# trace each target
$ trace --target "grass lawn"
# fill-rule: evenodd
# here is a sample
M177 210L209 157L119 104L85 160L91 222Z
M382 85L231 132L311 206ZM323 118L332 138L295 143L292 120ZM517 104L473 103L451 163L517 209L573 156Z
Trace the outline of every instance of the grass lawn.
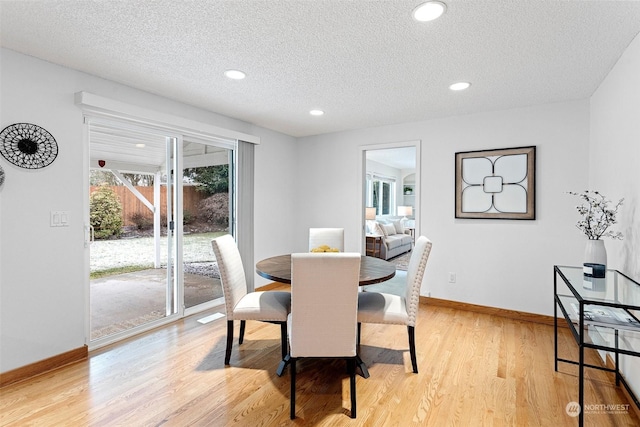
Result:
M114 240L99 240L92 243L90 249L90 269L92 278L101 277L108 275L145 269L153 267L154 257L154 237L138 237ZM214 232L187 234L183 236L183 262L188 263L213 261L214 257L211 245L211 239L227 233L225 230L221 232ZM166 266L167 254L167 239L164 235L161 240L161 263Z

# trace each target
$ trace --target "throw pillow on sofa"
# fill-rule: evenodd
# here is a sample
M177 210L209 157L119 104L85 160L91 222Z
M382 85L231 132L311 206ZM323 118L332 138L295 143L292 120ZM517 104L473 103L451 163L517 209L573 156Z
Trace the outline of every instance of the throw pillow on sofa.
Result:
M374 234L382 236L386 236L384 233L383 226L382 228L383 223L376 221L374 221L373 224L372 234Z
M390 235L392 235L397 234L395 226L392 224L381 224L381 226L384 236L387 237Z
M396 232L396 234L404 234L405 232L402 219L397 219L399 220L393 220L392 223L394 225Z

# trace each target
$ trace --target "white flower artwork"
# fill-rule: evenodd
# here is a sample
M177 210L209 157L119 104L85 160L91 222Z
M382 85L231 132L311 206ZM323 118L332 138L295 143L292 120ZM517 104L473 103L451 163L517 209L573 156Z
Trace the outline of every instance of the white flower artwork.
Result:
M463 218L535 219L535 175L535 147L524 147L524 148L489 150L473 152L456 153L456 218Z

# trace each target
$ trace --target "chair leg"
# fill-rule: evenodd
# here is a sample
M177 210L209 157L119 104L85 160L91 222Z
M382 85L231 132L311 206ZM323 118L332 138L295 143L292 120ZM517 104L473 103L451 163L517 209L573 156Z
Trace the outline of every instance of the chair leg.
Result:
M350 378L350 383L351 405L351 418L356 418L356 378L355 373L356 359L349 359L348 362Z
M408 326L408 332L410 351L411 358L413 370L413 373L418 373L418 372L415 343L415 327L411 326Z
M283 373L286 368L291 362L291 358L289 354L287 354L279 364L279 365L276 372L279 377L282 376Z
M242 344L243 342L245 332L246 322L245 320L241 320L240 327L239 344Z
M225 365L229 365L232 350L234 329L233 320L229 320L227 323L227 340L226 344L225 361Z
M296 370L296 359L291 357L291 368L290 370L291 374L290 405L290 419L296 419L295 412L295 392Z
M369 373L365 363L362 360L359 355L357 355L355 361L356 365L360 368L361 373L364 378L369 378L370 374ZM357 348L358 350L360 345L361 329L362 325L360 321L357 324L357 337L356 345L357 343Z
M282 359L284 360L288 353L288 349L287 330L287 324L288 323L284 322L280 324L281 328L281 351Z
M357 355L356 358L356 365L360 368L361 374L363 378L369 378L370 376L366 365L359 355Z

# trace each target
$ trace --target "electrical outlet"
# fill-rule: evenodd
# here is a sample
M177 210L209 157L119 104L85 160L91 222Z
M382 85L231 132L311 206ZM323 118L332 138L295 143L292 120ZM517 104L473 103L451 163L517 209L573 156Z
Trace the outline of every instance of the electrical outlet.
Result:
M452 272L449 272L448 278L448 282L451 283L456 283L456 273Z

